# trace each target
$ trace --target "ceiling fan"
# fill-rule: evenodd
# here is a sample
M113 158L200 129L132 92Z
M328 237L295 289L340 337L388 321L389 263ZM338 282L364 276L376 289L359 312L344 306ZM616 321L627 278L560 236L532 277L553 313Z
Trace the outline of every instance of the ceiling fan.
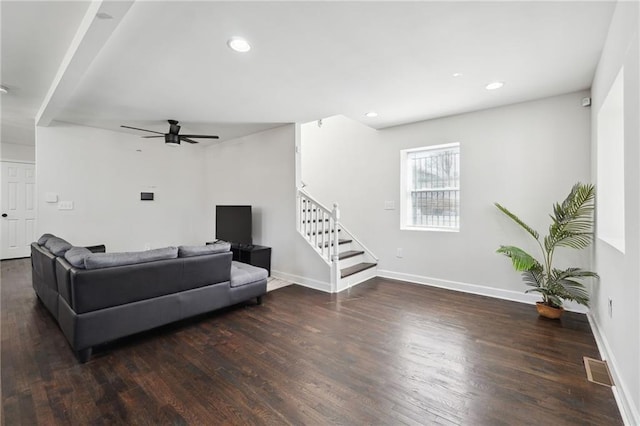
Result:
M180 127L177 120L167 120L170 125L168 133L163 133L151 130L122 125L119 127L154 133L161 136L141 136L144 138L154 138L165 137L165 143L171 146L179 146L181 141L184 141L193 144L199 143L191 138L199 139L203 138L208 139L219 139L219 137L214 135L179 135Z

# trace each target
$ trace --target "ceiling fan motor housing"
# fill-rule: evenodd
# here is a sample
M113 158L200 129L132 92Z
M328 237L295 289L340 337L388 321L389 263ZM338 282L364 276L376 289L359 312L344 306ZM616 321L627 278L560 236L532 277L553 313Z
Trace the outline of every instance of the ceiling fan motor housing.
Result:
M178 134L173 134L169 133L164 135L165 137L165 143L170 144L176 145L180 145L180 138Z

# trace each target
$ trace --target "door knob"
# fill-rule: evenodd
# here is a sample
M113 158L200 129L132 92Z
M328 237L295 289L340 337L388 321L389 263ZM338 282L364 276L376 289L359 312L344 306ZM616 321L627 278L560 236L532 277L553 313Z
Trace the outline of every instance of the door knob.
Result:
M3 213L2 216L4 218L8 216L6 213Z

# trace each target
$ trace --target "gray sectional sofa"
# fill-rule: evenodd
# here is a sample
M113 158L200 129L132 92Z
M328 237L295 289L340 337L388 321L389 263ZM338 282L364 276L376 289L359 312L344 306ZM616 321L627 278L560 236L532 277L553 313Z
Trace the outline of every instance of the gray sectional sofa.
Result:
M52 314L81 362L86 362L90 357L94 346L196 315L256 298L259 305L266 290L267 270L232 261L232 254L228 244L172 247L141 252L121 253L105 253L104 246L86 248L76 247L56 237L46 234L31 246L32 256L33 286L38 297Z

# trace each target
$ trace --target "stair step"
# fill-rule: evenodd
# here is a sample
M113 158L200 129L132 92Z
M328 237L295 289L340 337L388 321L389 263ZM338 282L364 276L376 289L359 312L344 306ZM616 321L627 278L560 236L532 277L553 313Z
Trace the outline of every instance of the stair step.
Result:
M345 278L349 276L353 275L359 272L375 267L378 264L374 263L361 263L342 269L341 270L341 278Z
M322 233L327 234L330 232L332 233L335 231L333 230L328 230L328 229L323 232L323 231L308 232L307 235L311 235L322 234ZM340 228L339 230L338 228L338 232L341 232Z
M342 260L357 256L358 255L364 254L364 251L350 250L351 251L347 251L339 253L339 260Z
M339 239L338 242L339 245L350 243L353 241L349 239ZM328 247L330 243L332 246L333 244L333 242L327 241L324 243L324 247ZM318 247L322 247L322 243L318 244Z

